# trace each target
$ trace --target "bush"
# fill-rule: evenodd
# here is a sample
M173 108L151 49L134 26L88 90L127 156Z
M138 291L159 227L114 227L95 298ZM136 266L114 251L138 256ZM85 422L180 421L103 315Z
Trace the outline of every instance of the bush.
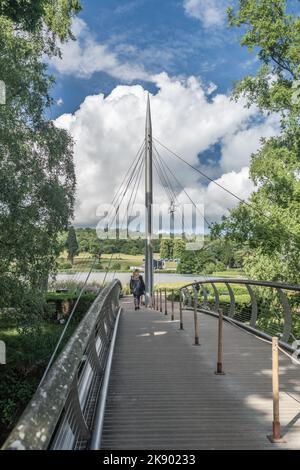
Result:
M121 264L117 262L115 262L114 264L113 262L112 269L112 270L117 271L121 270Z
M224 263L220 262L216 263L214 272L222 272L226 270L226 267Z
M56 313L63 314L63 305L69 302L69 313L71 313L72 308L76 301L78 297L78 293L53 293L55 292L46 294L46 302L45 313L49 312L54 310L54 318ZM84 317L84 316L97 297L97 293L84 293L81 297L77 306L75 315L78 322ZM55 309L53 309L53 305L55 305Z
M208 275L213 273L216 269L216 265L213 263L209 263L204 266L203 273Z
M72 263L67 261L65 262L59 263L58 267L60 267L58 268L62 270L65 269L72 269L73 267Z

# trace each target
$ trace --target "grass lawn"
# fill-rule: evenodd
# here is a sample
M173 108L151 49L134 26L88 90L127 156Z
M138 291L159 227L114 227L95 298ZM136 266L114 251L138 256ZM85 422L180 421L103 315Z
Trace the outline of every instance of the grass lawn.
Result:
M113 270L113 265L117 264L121 266L116 270L121 271L129 272L131 267L139 267L143 265L144 261L144 254L136 255L119 254L117 253L112 255L110 254L101 254L100 266L95 265L95 270L106 271L108 265ZM80 270L83 272L85 272L89 270L94 259L92 255L85 253L81 253L75 257L74 264L73 268L66 268L63 264L68 263L67 254L66 252L63 252L61 256L57 259L60 266L59 270L72 273L72 272ZM176 267L176 263L169 263L170 266L167 265L168 269L172 269ZM154 254L154 259L160 259L159 254Z

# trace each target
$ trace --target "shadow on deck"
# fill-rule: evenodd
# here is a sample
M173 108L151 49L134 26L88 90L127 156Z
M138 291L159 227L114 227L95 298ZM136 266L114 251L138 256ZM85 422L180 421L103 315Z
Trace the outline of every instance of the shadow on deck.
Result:
M216 376L217 328L217 319L200 313L200 347L193 346L193 316L191 312L184 311L184 331L179 331L178 311L174 323L169 317L155 311L143 309L137 312L132 311L131 299L124 299L111 373L102 440L102 449L167 449L171 450L198 449L300 449L300 396L299 367L284 355L280 356L281 392L280 399L282 428L287 444L271 444L266 437L272 431L272 410L271 345L227 323L224 324L224 364L225 376Z

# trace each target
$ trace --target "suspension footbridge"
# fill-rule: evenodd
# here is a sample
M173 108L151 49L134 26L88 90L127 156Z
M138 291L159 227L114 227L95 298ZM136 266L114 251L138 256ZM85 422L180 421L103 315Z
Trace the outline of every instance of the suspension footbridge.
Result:
M121 295L122 286L118 278L103 285L97 298L61 352L58 344L38 389L3 447L6 450L53 449L97 450L102 449L162 449L166 450L197 449L300 449L300 371L299 367L300 287L282 283L244 279L217 279L200 278L180 289L157 289L153 279L153 223L152 216L153 194L153 167L157 170L171 203L176 204L176 195L171 181L180 183L180 179L161 159L152 136L150 105L148 100L146 132L145 141L114 199L118 208L132 181L134 189L128 200L128 210L133 205L142 173L145 168L146 209L145 226L146 238L145 257L146 305L139 311L133 311L131 298ZM86 279L85 285L94 269L92 265Z

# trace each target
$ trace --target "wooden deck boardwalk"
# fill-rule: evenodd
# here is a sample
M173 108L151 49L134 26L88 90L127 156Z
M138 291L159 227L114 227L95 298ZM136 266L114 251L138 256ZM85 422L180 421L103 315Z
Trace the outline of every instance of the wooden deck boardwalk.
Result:
M216 367L216 356L217 320L211 316L200 314L200 347L193 346L193 313L184 311L184 331L179 331L178 314L175 322L162 314L151 310L132 311L131 300L125 299L123 303L124 311L121 318L114 356L105 416L102 449L159 449L167 450L226 449L300 449L300 366L292 364L291 360L284 355L280 355L281 391L281 421L286 444L271 444L266 437L272 430L272 416L271 348L269 344L227 323L224 326L224 362L225 376L216 376L214 372Z

